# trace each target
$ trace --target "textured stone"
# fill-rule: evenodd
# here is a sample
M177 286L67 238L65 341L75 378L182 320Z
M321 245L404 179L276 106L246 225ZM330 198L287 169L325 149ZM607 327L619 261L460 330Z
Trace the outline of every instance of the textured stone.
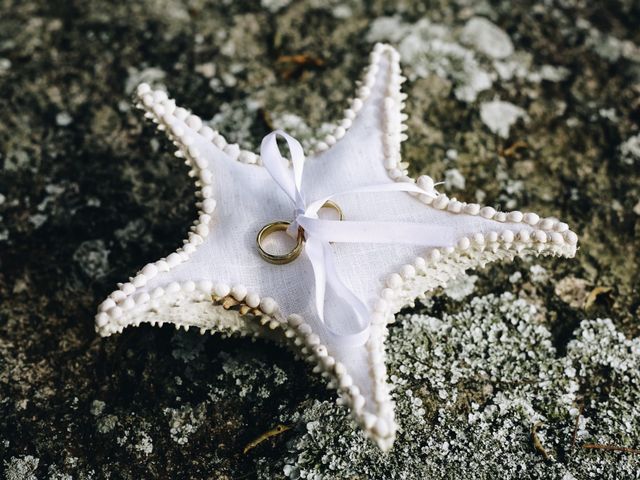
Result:
M486 477L509 477L508 466L520 460L517 478L561 478L568 469L577 478L638 472L638 454L582 450L583 443L594 442L638 448L638 408L620 409L638 393L630 382L632 368L607 379L602 373L626 365L620 335L637 336L640 216L633 211L640 197L637 149L639 76L640 12L637 2L510 2L437 2L406 1L395 11L384 2L267 2L268 9L256 3L153 0L134 2L0 1L0 272L0 469L7 478L239 478L272 471L274 478L305 469L316 472L325 464L297 467L291 454L308 439L307 428L335 428L318 415L334 409L329 392L286 352L262 342L241 347L193 332L140 328L100 341L92 329L96 303L126 274L176 249L196 212L183 164L173 156L170 144L154 140L153 128L130 107L131 93L141 80L165 86L233 141L254 148L274 126L315 133L340 120L355 79L367 59L377 18L396 18L375 33L402 50L415 47L415 58L405 57L409 141L403 151L415 175L427 174L440 182L448 170L457 169L476 198L438 187L457 200L559 215L581 235L580 249L574 262L543 261L478 271L475 291L461 303L490 292L512 291L515 297L501 299L496 308L511 312L517 296L536 308L550 343L530 350L536 361L513 363L536 373L553 369L553 379L500 401L499 393L517 388L483 376L444 387L416 381L411 398L396 398L404 405L415 402L407 425L429 445L414 456L422 465L385 464L358 448L343 454L322 473L335 478L334 466L348 461L361 478L409 478L433 466L431 479L464 473L445 463L450 451L466 466L486 452ZM490 59L478 46L462 44L461 33L470 18L488 17L512 41L514 52L502 60ZM548 410L562 400L550 386L569 385L556 370L560 365L576 382L587 404L574 450L567 450L576 416ZM482 122L479 104L499 99L523 109L531 120L510 125L508 140L492 133ZM470 404L504 406L501 431L516 435L506 443L492 443L468 418ZM556 283L569 276L612 290L598 297L588 312L556 295ZM545 462L530 442L525 407L513 404L536 389L546 395L534 408L546 416L537 431L556 462ZM416 320L406 329L424 339L418 359L453 358L428 340L432 320ZM84 242L99 242L109 261L89 273L73 257ZM448 322L462 306L444 294L430 304L429 317ZM295 427L242 454L243 446L281 423ZM482 333L472 330L446 340L470 349ZM363 442L344 415L335 427L352 442ZM321 447L343 453L337 435L321 435ZM405 327L402 320L392 329L391 342L400 347ZM508 326L512 317L492 316L507 325L511 339L523 339ZM389 373L407 379L402 365L392 363ZM469 452L447 431L469 438ZM414 446L396 442L397 456ZM478 365L488 370L487 357L477 356ZM581 320L610 317L609 323Z

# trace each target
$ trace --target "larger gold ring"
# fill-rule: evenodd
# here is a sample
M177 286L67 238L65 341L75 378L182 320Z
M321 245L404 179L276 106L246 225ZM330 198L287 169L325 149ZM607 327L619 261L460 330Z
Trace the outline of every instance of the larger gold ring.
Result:
M291 222L281 221L266 224L258 233L257 238L258 249L261 257L270 263L280 265L289 263L296 259L301 253L304 243L304 234L302 228L299 228L295 247L288 253L281 255L272 254L263 249L262 242L267 236L273 233L281 231L286 231Z

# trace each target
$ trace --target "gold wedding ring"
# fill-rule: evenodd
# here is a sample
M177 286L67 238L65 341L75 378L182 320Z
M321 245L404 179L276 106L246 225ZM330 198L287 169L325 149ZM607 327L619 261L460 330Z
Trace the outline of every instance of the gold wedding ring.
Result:
M263 249L262 242L267 236L273 233L281 231L286 231L291 222L281 221L266 224L259 232L257 236L257 241L259 252L262 258L266 260L267 262L278 265L286 264L291 262L297 258L301 252L304 244L304 236L303 229L299 227L295 247L288 253L281 255L272 254Z
M298 257L302 251L304 244L304 230L299 226L295 247L286 254L278 255L267 252L263 247L263 241L270 235L274 233L287 230L291 222L283 221L277 221L265 225L259 232L256 239L260 255L263 259L272 264L281 265L290 263ZM343 220L344 216L342 210L336 203L329 200L320 208L332 208L338 212L339 220Z

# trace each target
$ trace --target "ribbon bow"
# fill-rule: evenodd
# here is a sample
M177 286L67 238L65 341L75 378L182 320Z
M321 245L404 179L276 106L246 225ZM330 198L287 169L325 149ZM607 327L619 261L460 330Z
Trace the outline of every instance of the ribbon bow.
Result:
M358 221L347 220L337 221L318 218L318 212L327 201L339 196L358 193L403 191L435 196L432 192L426 191L412 183L399 182L361 187L335 193L307 204L302 187L304 153L301 145L297 140L281 130L277 130L264 137L261 144L261 157L263 165L276 183L294 203L294 219L287 230L289 235L296 239L299 227L303 229L305 240L305 251L311 263L315 282L315 301L318 317L338 343L350 346L360 346L368 340L371 314L364 302L349 288L344 284L337 271L335 257L330 242L404 244L431 247L453 244L453 229L448 227L411 223ZM355 323L348 333L338 333L326 324L324 318L325 293L328 284L335 294L353 310ZM288 169L277 145L277 136L284 138L288 144L292 163L292 172Z

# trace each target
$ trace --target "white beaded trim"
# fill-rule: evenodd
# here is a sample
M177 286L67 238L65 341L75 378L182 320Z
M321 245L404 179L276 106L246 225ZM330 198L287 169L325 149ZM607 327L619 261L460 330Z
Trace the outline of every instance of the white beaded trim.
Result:
M396 312L408 305L407 300L424 296L424 292L442 286L446 286L447 281L452 279L458 274L470 268L478 266L484 267L489 263L505 258L512 258L529 254L561 256L571 256L576 250L568 242L556 243L548 241L549 237L541 242L530 236L524 241L507 229L500 233L494 232L484 235L478 233L470 237L463 237L455 248L433 248L416 258L413 263L402 266L399 271L389 274L385 279L379 296L388 303L392 312Z
M501 222L520 223L539 227L531 232L526 229L474 234L459 240L456 247L430 250L425 257L416 258L413 265L404 265L399 272L390 274L373 307L370 337L366 345L372 367L373 398L376 415L364 411L365 399L342 364L336 361L300 315L282 316L275 301L267 296L263 298L241 285L214 284L210 281L175 283L137 294L136 290L160 272L167 271L188 259L209 233L209 226L216 204L212 196L211 173L182 122L229 155L232 159L251 164L260 164L259 156L227 142L224 137L204 124L200 118L179 107L162 90L153 91L143 83L138 89L139 106L169 137L179 149L175 154L191 167L190 176L196 176L199 215L182 247L165 258L145 266L129 282L122 284L100 305L96 320L96 329L103 337L122 331L126 326L137 325L146 320L144 313L154 310L160 315L159 302L164 298L171 297L210 307L209 296L226 311L233 309L231 314L216 314L213 322L187 323L170 319L178 327L199 326L201 335L207 330L264 336L265 331L239 320L239 315L251 314L260 316L260 324L271 329L282 328L284 335L314 365L314 371L329 379L328 387L338 389L340 402L349 406L351 414L367 435L385 451L392 445L397 427L386 374L384 340L387 334L386 323L394 320L393 314L429 289L444 285L454 275L478 263L482 265L500 258L532 253L572 256L575 252L578 237L565 224L550 218L541 220L535 213L497 212L493 208L456 201L434 191L434 181L429 176L420 176L416 182L424 189L435 193L436 197L417 195L418 199L433 208L472 215L478 215ZM376 44L357 96L353 99L342 120L332 133L316 143L315 154L326 150L344 136L368 98L376 81L382 54L387 56L389 72L383 108L383 131L384 165L390 177L396 181L415 182L407 174L407 164L400 160L400 143L407 139L405 122L408 117L402 112L406 95L400 92L400 86L406 79L400 74L399 55L390 45ZM464 252L463 256L451 256L454 251ZM165 323L148 320L152 325ZM134 322L126 322L130 315Z

